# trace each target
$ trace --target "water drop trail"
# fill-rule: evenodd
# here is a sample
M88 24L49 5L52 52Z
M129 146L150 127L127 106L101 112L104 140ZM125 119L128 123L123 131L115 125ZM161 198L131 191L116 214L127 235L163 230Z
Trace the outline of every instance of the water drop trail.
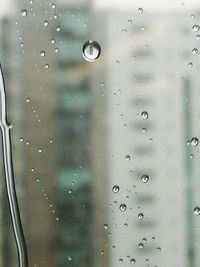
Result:
M3 74L1 64L0 66L0 126L2 134L3 152L3 156L5 175L6 185L6 189L9 203L9 207L12 221L13 229L17 247L18 259L19 267L28 267L28 260L26 244L25 240L21 221L20 214L15 186L14 176L13 163L12 154L11 135L10 131L11 127L7 121L6 101L6 97L5 90Z

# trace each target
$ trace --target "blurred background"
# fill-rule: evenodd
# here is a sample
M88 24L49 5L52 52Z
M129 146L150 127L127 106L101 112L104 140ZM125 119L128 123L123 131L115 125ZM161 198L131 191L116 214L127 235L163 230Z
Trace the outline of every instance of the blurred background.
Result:
M20 209L29 254L29 266L38 267L62 267L66 266L105 267L134 266L171 267L200 267L200 193L200 155L199 146L200 130L199 124L200 116L200 81L199 77L200 65L200 6L197 1L153 1L109 0L105 1L79 0L52 1L46 0L11 0L1 2L0 13L0 58L5 78L8 109L8 120L12 125L12 145L16 186ZM17 266L17 255L6 193L3 160L1 156L0 167L0 266ZM101 46L101 54L97 60L90 62L83 57L83 45L89 40L95 40ZM2 143L0 150L2 156Z

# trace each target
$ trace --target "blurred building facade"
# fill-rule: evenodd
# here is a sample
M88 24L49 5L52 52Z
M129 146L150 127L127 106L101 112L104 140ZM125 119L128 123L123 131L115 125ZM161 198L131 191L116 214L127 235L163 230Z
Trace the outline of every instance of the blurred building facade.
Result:
M192 53L193 48L198 46L198 39L191 28L198 19L192 21L190 13L159 13L147 12L143 14L143 10L132 12L98 10L93 14L94 22L93 39L98 40L104 51L104 58L100 60L97 73L93 75L93 89L95 93L94 122L95 128L104 127L98 132L99 137L106 146L103 157L107 163L107 170L108 176L103 181L108 189L108 202L111 206L108 211L110 239L109 266L119 266L136 262L138 266L150 265L154 266L198 266L199 259L197 246L198 235L194 229L200 224L194 219L193 208L199 200L195 192L198 187L197 176L193 174L198 171L197 164L199 157L192 146L186 144L194 135L199 136L199 129L196 128L199 114L198 105L193 105L195 97L199 97L197 72L199 68L198 58ZM116 185L120 187L119 193L113 193L111 188ZM143 183L141 177L148 174L149 182ZM119 210L121 203L126 205L126 211ZM104 203L105 196L101 193L100 204ZM189 62L193 62L195 69L191 71ZM99 154L96 158L97 162L103 155ZM99 82L103 86L103 90L99 90ZM101 179L95 171L97 181ZM105 122L102 125L102 116Z

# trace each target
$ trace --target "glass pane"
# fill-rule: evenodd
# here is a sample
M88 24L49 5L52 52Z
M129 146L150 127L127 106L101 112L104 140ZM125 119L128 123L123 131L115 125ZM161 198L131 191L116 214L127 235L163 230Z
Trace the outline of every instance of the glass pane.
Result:
M184 1L112 0L68 0L64 1L32 0L28 1L2 0L0 10L0 59L4 81L0 83L1 158L0 165L1 176L0 197L0 266L11 266L27 267L26 261L20 265L18 254L26 247L18 247L16 241L16 233L11 224L17 225L16 217L11 216L10 209L18 201L21 223L28 254L29 267L62 267L67 266L102 267L117 267L134 265L138 267L198 267L200 262L199 254L200 234L200 208L199 183L200 167L199 141L200 135L199 123L200 113L199 104L200 94L199 90L200 6L197 0ZM17 200L11 182L13 177L15 183ZM14 174L8 168L11 161ZM6 195L9 188L10 198ZM9 144L12 150L10 155Z

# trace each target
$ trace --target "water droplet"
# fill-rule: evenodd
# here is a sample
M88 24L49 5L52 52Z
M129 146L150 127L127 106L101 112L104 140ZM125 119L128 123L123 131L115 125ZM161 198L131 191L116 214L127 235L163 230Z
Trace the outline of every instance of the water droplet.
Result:
M106 224L104 224L104 229L108 230L106 229L108 229L108 225Z
M138 217L141 221L144 217L144 214L143 213L139 213L138 216Z
M121 211L125 211L127 208L126 204L121 204L119 207L119 208Z
M50 24L49 23L46 19L44 22L44 26L46 27Z
M192 30L195 32L199 31L200 27L199 25L193 25Z
M115 185L114 187L113 185L112 191L115 193L119 192L120 189L119 186Z
M59 49L57 47L54 49L55 53L58 53L59 51Z
M49 64L45 64L45 69L49 69Z
M41 153L43 152L42 148L38 148L38 152Z
M136 261L133 257L131 260L130 258L130 263L135 264L136 262Z
M119 260L120 263L123 263L123 259L121 257Z
M52 3L51 6L52 9L55 9L56 8L56 4L54 3Z
M142 240L143 243L146 243L147 241L148 240L144 237Z
M58 33L61 29L59 25L56 29L56 30Z
M159 247L157 247L157 251L161 251L161 248Z
M20 137L19 140L20 142L24 142L24 138L22 137Z
M144 248L144 244L140 243L139 242L139 246L138 244L139 248Z
M123 29L122 32L123 34L127 33L127 29Z
M129 24L132 24L132 20L130 18L128 21Z
M127 161L130 161L131 158L130 155L126 155L125 158Z
M193 211L194 211L194 214L199 216L200 214L200 208L199 207L195 207Z
M141 15L143 12L143 8L138 8L138 11Z
M190 144L191 146L191 143L189 139L187 142L188 147Z
M27 16L27 10L26 9L22 9L21 12L21 16L25 16L23 17Z
M96 61L99 57L101 52L101 48L99 44L95 41L90 40L88 41L83 45L83 49L82 50L84 59L90 62L92 62Z
M142 132L145 133L147 132L147 129L146 128L142 128Z
M193 146L197 146L199 143L199 141L197 137L193 137L191 140L191 145Z
M143 175L142 175L141 179L143 183L147 183L149 180L149 175L145 174Z
M54 44L55 43L55 39L51 39L51 43Z
M149 116L147 111L143 111L141 114L141 117L146 120L146 118L147 120Z
M40 50L40 54L43 58L46 54L44 50L43 49L41 52Z
M191 62L189 62L188 65L189 68L192 68L193 67L193 63Z
M198 53L198 49L196 48L195 47L192 51L193 54L197 54Z
M36 182L39 183L40 181L40 179L38 178L36 178Z
M26 102L29 103L30 102L30 98L26 98Z

